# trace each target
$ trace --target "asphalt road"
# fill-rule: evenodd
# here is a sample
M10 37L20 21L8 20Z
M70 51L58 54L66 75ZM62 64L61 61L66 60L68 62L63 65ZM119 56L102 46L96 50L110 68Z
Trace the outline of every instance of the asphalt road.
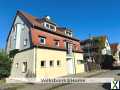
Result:
M92 84L69 84L56 87L52 88L54 87L51 87L51 84L23 84L23 87L22 84L20 87L21 87L23 88L18 88L17 90L46 90L45 88L47 88L47 90L105 90L110 90L111 84L110 83L98 84L93 83L95 84L90 83ZM120 82L120 70L110 70L112 71L108 71L104 73L99 74L93 77L91 78L95 78L94 77L96 78L100 77L99 78L103 77L101 78L106 78L104 77L108 78L108 77L112 78L112 77L116 79L114 80L119 80ZM3 84L1 88L0 86L0 90L9 90L9 89L2 89L2 87L6 87L7 86L8 88L8 84L5 84L4 86ZM17 84L13 85L15 84L10 84L11 87L15 86ZM51 88L48 88L49 85ZM11 88L10 90L13 90Z
M72 84L66 85L52 89L53 90L110 90L111 84L109 83L106 83L102 84ZM114 77L116 81L117 80L120 80L120 70L112 70L110 71L109 71L105 73L103 73L99 75L95 76L96 77L104 77L102 78L108 77L106 78L110 77ZM92 76L92 78L93 78L93 77Z

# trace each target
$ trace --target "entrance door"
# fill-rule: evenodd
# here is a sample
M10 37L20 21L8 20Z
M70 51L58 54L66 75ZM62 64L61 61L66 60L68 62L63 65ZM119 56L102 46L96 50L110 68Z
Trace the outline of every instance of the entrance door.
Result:
M67 68L68 74L74 74L74 67L73 62L71 58L67 58Z

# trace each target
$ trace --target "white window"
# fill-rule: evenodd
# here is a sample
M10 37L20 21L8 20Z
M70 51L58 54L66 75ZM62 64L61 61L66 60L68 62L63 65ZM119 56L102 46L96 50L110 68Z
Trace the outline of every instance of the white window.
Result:
M22 65L22 71L24 74L27 70L27 62L23 62Z
M56 26L53 25L48 23L44 22L44 27L47 29L52 30L56 30Z
M24 42L24 46L27 46L27 41L29 40L25 39Z
M41 65L40 63L41 67L46 67L46 61L41 61Z
M45 37L40 37L40 44L45 44L46 37L45 39Z
M68 36L72 37L72 32L70 31L65 31L65 34Z
M15 41L16 39L16 34L15 32L14 39Z
M52 60L50 60L50 67L53 67L54 65L54 61Z
M18 68L18 63L16 63L16 68Z
M48 25L47 22L45 27L49 29L49 23Z
M67 42L65 40L64 44L64 48L67 48Z
M13 43L15 49L16 47L16 35L14 35L13 40L14 38Z

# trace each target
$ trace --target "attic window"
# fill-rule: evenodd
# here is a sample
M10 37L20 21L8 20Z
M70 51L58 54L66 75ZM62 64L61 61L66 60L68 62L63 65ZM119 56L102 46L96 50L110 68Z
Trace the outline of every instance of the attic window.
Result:
M53 25L46 22L44 22L44 27L47 29L52 30L56 30L56 26Z
M46 28L49 28L49 24L46 24Z
M50 29L55 29L54 26L50 25Z
M68 36L72 36L72 32L70 31L65 31L65 34Z

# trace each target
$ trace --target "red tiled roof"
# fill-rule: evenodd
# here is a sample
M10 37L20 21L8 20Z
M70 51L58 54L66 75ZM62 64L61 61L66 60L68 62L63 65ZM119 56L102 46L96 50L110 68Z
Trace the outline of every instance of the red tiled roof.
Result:
M80 47L80 43L78 39L71 37L65 35L65 29L61 27L57 27L56 30L57 31L51 31L44 28L42 24L43 23L43 19L38 19L38 18L23 12L19 11L18 10L17 14L20 15L20 16L25 18L32 26L31 30L32 42L33 45L36 45L43 46L39 44L39 40L38 36L39 36L42 34L40 33L41 31L44 36L45 34L46 36L47 32L54 34L56 35L54 36L62 36L60 37L65 38L71 40L76 43L77 43L77 46L79 42L79 50L76 51L81 52L83 52L81 48ZM44 47L48 47L55 48L55 47L51 45L48 45ZM57 48L59 47L56 48L60 49L64 49L62 45L61 47ZM43 33L42 31L43 29ZM48 42L50 41L46 41ZM47 43L49 44L51 43Z
M39 28L49 31L47 29L43 27L42 22L44 22L43 19L40 19L31 15L21 11L17 11L17 14L21 15L19 16L24 16L27 21L31 24L32 24L33 27L39 27ZM70 37L66 35L65 34L65 30L70 31L72 31L66 28L60 27L57 26L56 29L56 31L52 31L52 32L66 37L77 41L81 41L80 40L74 37Z

